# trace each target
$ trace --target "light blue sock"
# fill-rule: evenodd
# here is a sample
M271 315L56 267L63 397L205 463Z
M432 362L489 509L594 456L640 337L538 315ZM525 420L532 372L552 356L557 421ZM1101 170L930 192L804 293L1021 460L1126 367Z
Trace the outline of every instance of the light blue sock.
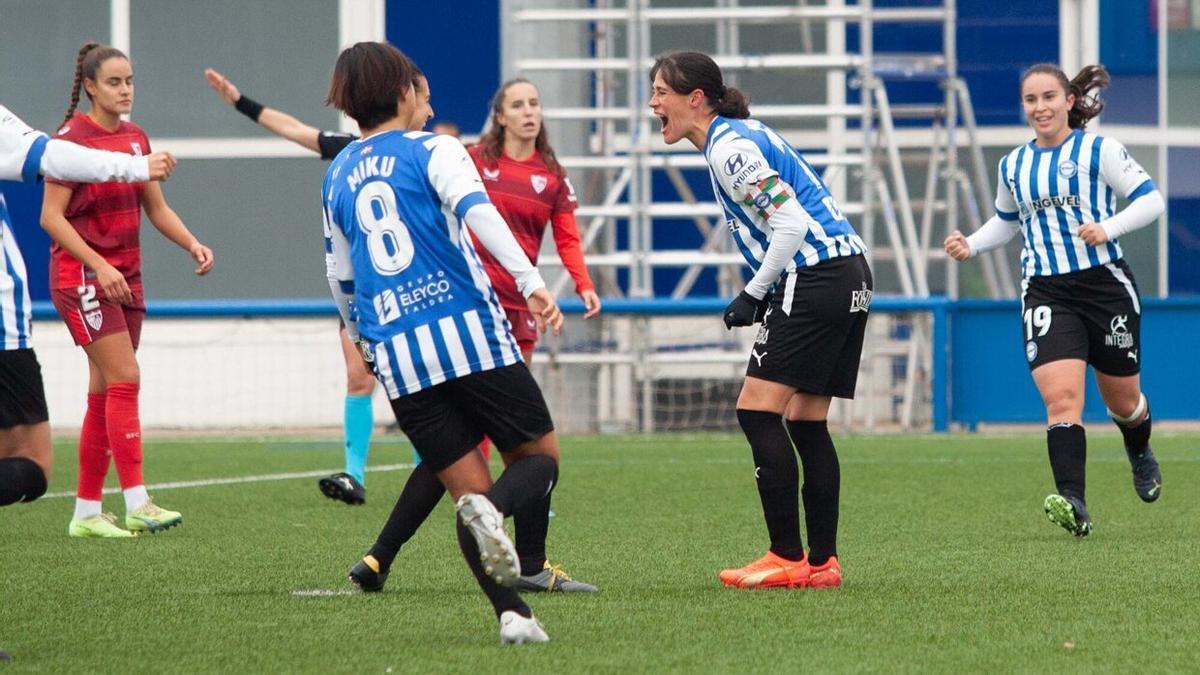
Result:
M345 399L344 412L345 456L345 471L365 486L364 474L369 452L369 444L373 426L372 400L370 396L359 396L347 395Z
M414 467L420 464L422 460L420 455L416 449L414 448L412 452L413 456L413 461Z

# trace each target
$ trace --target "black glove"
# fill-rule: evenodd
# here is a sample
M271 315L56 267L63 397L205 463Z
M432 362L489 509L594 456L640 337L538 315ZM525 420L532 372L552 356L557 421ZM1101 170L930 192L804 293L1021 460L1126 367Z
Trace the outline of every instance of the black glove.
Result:
M731 329L736 326L748 326L762 321L766 310L769 305L769 295L760 300L749 295L746 291L742 291L727 307L723 316L727 329Z

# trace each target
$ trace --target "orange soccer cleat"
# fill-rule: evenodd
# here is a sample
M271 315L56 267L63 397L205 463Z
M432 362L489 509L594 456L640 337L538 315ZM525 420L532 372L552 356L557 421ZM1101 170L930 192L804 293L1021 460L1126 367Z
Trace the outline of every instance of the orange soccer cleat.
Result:
M837 588L841 586L842 580L842 574L839 561L836 556L831 556L824 564L817 566L810 566L809 587L814 588Z
M806 558L799 561L789 561L769 551L763 557L739 569L724 569L719 575L720 581L727 586L746 589L761 588L799 588L809 585L810 568Z

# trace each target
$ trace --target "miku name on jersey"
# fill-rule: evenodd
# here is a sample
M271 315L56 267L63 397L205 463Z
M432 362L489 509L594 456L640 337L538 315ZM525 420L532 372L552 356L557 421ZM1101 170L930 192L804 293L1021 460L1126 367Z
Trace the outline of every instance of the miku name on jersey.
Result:
M356 191L363 181L372 177L389 177L393 174L396 160L395 156L370 156L362 158L346 178L350 191Z

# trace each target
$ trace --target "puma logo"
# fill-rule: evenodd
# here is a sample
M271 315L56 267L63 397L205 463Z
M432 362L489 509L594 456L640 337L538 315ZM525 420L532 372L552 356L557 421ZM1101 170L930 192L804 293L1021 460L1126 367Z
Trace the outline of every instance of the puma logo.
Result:
M759 368L763 367L762 364L762 360L767 354L766 350L760 354L756 350L752 349L751 356L757 361Z

